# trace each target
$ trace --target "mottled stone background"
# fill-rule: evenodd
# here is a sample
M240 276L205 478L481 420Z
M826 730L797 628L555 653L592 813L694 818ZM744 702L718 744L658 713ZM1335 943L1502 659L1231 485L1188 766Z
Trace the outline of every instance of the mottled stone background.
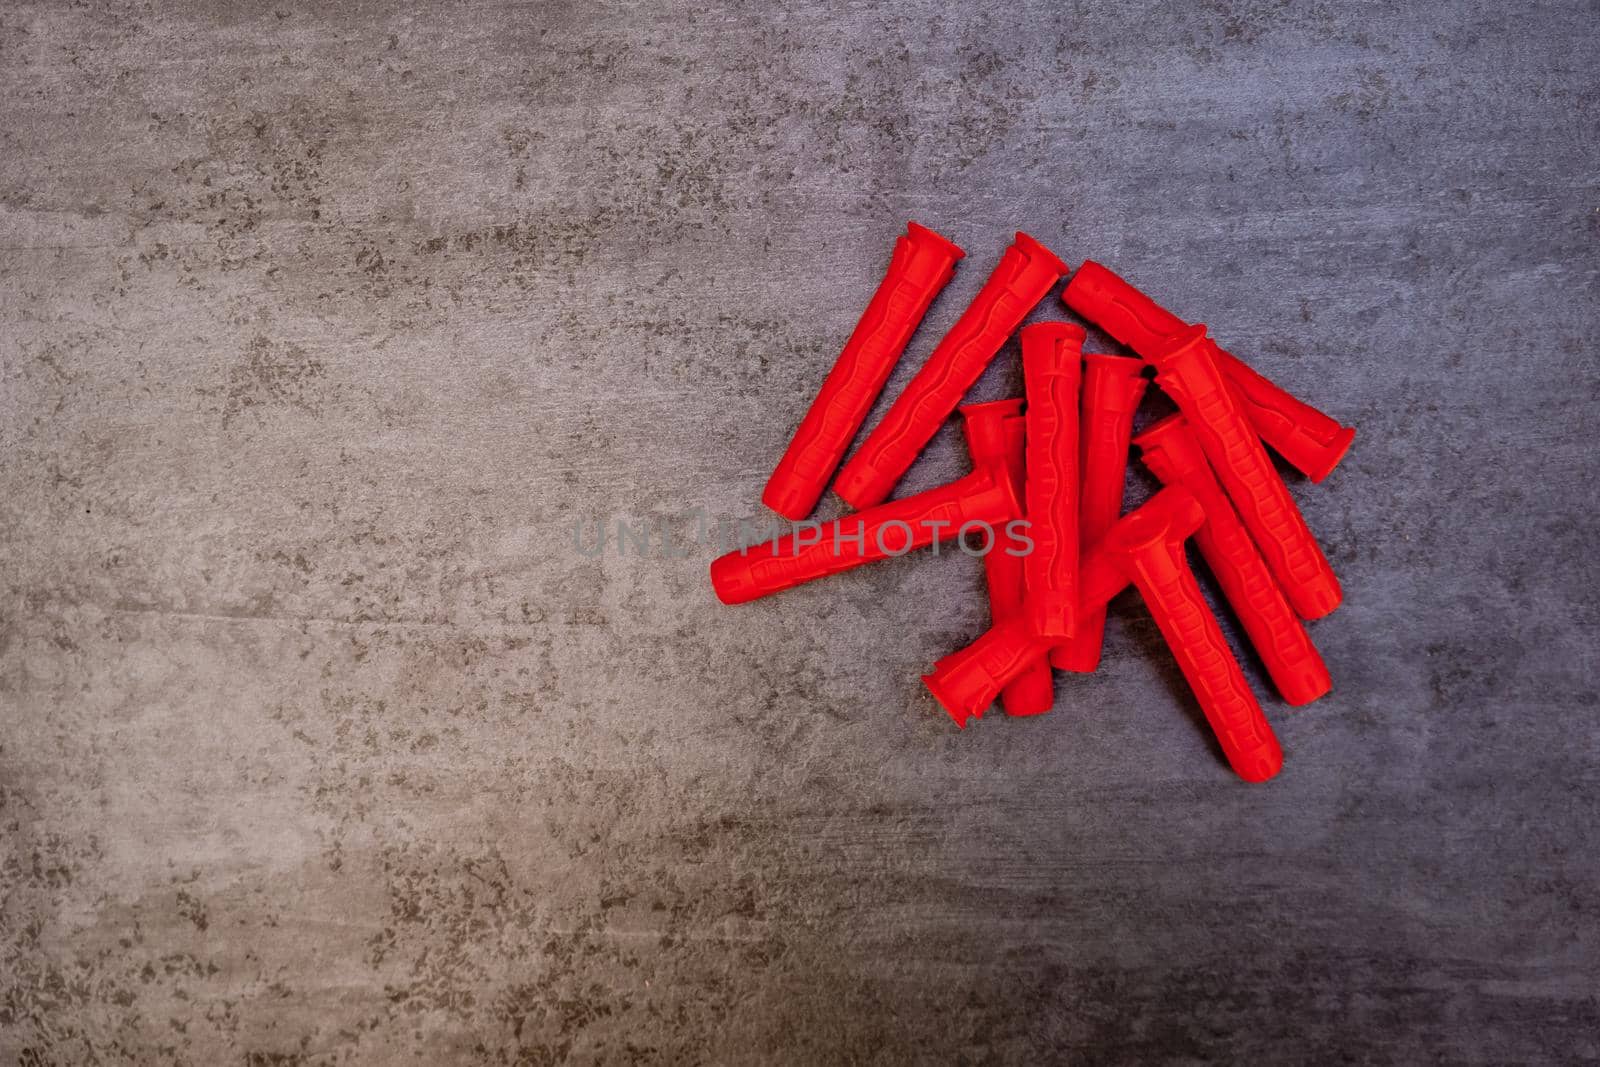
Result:
M1600 9L1593 3L1070 3L850 5L128 2L12 2L0 10L0 1057L21 1064L287 1064L924 1061L1566 1063L1600 1057L1600 729L1596 455L1600 416ZM904 382L1017 229L1120 269L1284 384L1361 428L1354 454L1324 485L1293 488L1344 579L1346 606L1313 629L1337 680L1333 696L1299 712L1268 702L1289 761L1278 781L1250 788L1229 774L1137 599L1115 602L1101 672L1060 682L1054 715L952 729L917 675L986 625L979 565L958 554L897 560L738 610L712 601L703 547L680 559L579 555L575 522L753 515L762 483L911 217L952 235L970 254L895 379ZM965 470L958 440L942 433L907 485L933 485ZM1018 386L1011 346L978 388L996 398Z

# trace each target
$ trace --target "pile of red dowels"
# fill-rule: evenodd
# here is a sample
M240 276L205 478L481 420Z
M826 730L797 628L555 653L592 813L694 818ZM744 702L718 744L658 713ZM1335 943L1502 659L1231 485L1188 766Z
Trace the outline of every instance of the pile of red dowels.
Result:
M742 603L880 558L983 531L992 627L973 644L940 660L923 682L960 727L999 699L1009 715L1036 715L1053 707L1052 669L1093 672L1100 659L1106 602L1130 583L1140 592L1235 771L1250 782L1271 778L1282 766L1282 751L1189 567L1184 543L1192 537L1285 702L1303 706L1330 691L1332 681L1302 622L1328 615L1342 599L1338 582L1262 443L1316 482L1327 476L1349 448L1355 431L1291 396L1106 268L1086 261L1061 293L1062 302L1140 357L1082 353L1085 329L1068 322L1040 322L1020 330L1025 397L961 407L974 472L948 485L885 503L890 492L1025 317L1069 271L1067 265L1032 237L1019 232L980 292L838 476L833 489L855 512L824 526L807 522L786 535L723 555L710 567L714 589L723 603ZM913 222L895 246L889 269L763 492L763 503L797 524L809 516L933 299L952 278L961 248ZM1121 515L1130 442L1164 488L1136 509ZM1147 389L1146 365L1179 410L1132 439L1134 414Z

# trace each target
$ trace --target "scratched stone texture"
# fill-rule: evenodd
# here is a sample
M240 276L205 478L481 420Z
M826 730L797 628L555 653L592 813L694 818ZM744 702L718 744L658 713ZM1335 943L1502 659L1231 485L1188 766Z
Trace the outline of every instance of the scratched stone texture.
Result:
M1600 569L1600 368L1600 9L1593 3L1094 3L769 5L12 0L0 15L0 1061L20 1064L427 1064L939 1062L1573 1063L1600 1058ZM1334 695L1303 711L1265 702L1288 756L1281 778L1253 788L1230 775L1137 598L1114 602L1101 672L1059 682L1054 714L953 729L917 676L987 625L979 563L958 553L906 557L736 610L715 604L705 575L712 547L584 554L573 535L619 519L692 534L695 515L754 518L763 481L862 307L908 217L951 235L970 253L890 385L902 385L977 288L1014 229L1119 269L1263 371L1361 430L1353 454L1325 484L1292 486L1342 577L1347 604L1312 630L1337 679ZM942 432L903 488L931 487L967 469L956 433ZM1018 388L1014 343L976 389L990 399Z

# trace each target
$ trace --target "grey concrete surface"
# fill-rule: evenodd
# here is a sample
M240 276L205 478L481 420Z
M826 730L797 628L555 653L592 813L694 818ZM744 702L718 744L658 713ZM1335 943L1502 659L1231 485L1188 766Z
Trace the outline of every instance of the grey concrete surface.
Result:
M1594 3L850 5L22 2L0 7L0 1058L24 1064L213 1064L943 1062L1571 1063L1600 1057L1597 661L1600 13ZM1313 631L1337 679L1333 696L1298 712L1267 701L1288 756L1279 780L1250 788L1229 775L1139 603L1115 602L1101 672L1060 682L1054 714L954 730L918 685L922 670L985 626L979 565L959 553L905 558L736 610L712 601L704 545L679 558L577 552L575 523L753 516L764 479L911 217L953 236L970 254L894 379L904 383L1017 228L1120 269L1281 382L1361 429L1354 454L1326 484L1293 486L1342 575L1347 604ZM906 485L931 486L965 469L958 440L942 433ZM1018 387L1011 346L976 391L997 398Z

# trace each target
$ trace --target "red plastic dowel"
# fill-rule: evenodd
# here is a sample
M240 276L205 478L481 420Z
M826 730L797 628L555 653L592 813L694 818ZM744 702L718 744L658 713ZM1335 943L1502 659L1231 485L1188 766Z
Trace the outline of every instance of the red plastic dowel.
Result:
M963 527L983 525L993 528L1021 516L1021 504L1009 474L999 467L984 467L950 484L840 518L826 526L816 525L718 557L709 570L716 595L726 605L746 602L867 563L963 535Z
M1133 417L1147 386L1141 360L1106 354L1086 355L1080 415L1081 454L1080 551L1092 547L1121 514ZM1089 673L1097 668L1101 654L1105 620L1103 607L1079 619L1078 632L1051 652L1051 665L1064 670Z
M1328 671L1301 621L1291 609L1182 415L1172 415L1156 423L1136 439L1144 464L1166 485L1180 485L1194 495L1205 511L1205 522L1194 535L1198 548L1217 579L1283 698L1292 705L1306 705L1329 692L1332 684Z
M965 255L956 244L913 221L897 241L885 275L768 482L762 496L763 503L786 518L797 521L809 516L933 299L953 277L955 263Z
M974 718L979 718L1006 686L1028 668L1032 657L1043 654L1055 639L1036 636L1023 615L994 626L971 645L940 659L923 681L960 728ZM1082 611L1103 607L1116 593L1129 584L1129 578L1119 566L1117 553L1103 542L1082 559L1079 576ZM1120 521L1125 522L1135 514L1154 513L1175 530L1193 531L1181 525L1193 501L1181 490L1163 490Z
M932 672L922 677L924 684L959 727L964 728L972 718L980 718L1006 686L1012 683L1045 657L1053 639L1040 637L1033 633L1024 616L1014 616L995 623L972 644L937 661Z
M1315 482L1320 482L1337 466L1351 446L1355 432L1271 382L1225 350L1218 348L1217 362L1253 427L1266 443ZM1085 261L1062 292L1062 300L1075 311L1099 325L1114 338L1147 359L1158 346L1188 325L1109 269L1093 261Z
M999 466L1006 469L1020 493L1024 476L1024 436L1021 398L966 405L960 408L968 449L976 467ZM983 560L993 624L1013 619L1023 608L1023 553L1020 541L1005 527L993 531ZM1011 716L1034 715L1049 711L1054 704L1053 678L1046 658L1041 654L1015 679L1006 685L1001 694L1002 707Z
M1067 638L1075 631L1078 602L1077 579L1079 548L1078 466L1079 462L1078 419L1082 345L1086 331L1072 323L1048 322L1025 327L1020 336L1026 397L1025 506L1033 548L1024 561L1026 607L1033 630L1043 637Z
M974 300L839 474L834 491L853 508L864 508L883 501L996 354L1007 337L1066 271L1067 265L1032 237L1020 232Z
M1282 768L1282 751L1216 621L1204 601L1184 554L1183 540L1203 522L1204 512L1198 501L1184 490L1174 487L1163 490L1163 494L1182 493L1183 514L1166 514L1141 508L1114 526L1101 543L1139 590L1234 771L1247 781L1258 782L1271 778Z
M1342 596L1338 580L1261 443L1240 410L1215 361L1214 348L1203 325L1189 327L1154 350L1149 360L1157 369L1156 383L1175 400L1293 608L1305 619L1321 618L1338 607Z

